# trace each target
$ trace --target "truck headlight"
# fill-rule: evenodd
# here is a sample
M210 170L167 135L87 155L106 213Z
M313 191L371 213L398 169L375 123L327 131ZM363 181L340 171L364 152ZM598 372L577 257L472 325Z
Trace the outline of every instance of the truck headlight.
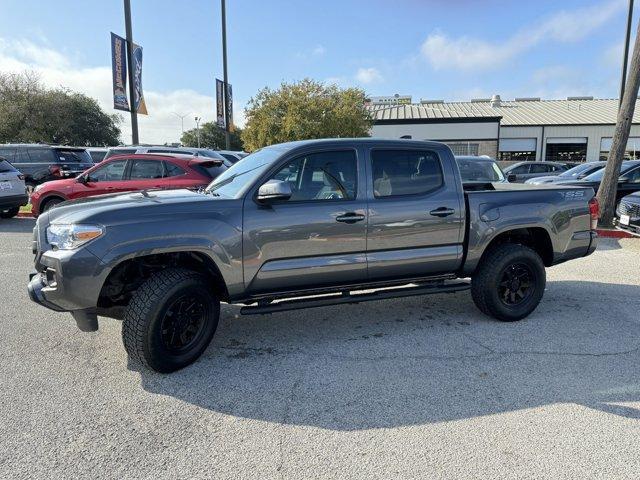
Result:
M63 250L70 250L75 249L102 235L104 228L94 225L72 224L53 224L47 227L46 234L48 243L57 248Z

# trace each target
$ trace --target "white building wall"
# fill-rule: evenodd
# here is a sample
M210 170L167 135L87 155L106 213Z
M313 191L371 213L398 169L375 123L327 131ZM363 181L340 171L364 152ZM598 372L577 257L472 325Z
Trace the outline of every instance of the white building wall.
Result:
M550 126L520 127L502 126L500 129L500 138L536 138L537 152L537 159L542 161L545 157L546 140L549 138L567 138L576 137L587 138L587 161L595 161L599 160L601 140L603 138L613 137L615 126L611 125L603 126L579 125L581 126ZM635 137L640 135L640 125L632 125L630 136ZM544 139L542 136L544 130Z
M373 125L371 132L372 137L397 139L403 136L409 135L415 140L479 140L498 139L499 126L497 122L470 122L468 123L444 123L385 125Z

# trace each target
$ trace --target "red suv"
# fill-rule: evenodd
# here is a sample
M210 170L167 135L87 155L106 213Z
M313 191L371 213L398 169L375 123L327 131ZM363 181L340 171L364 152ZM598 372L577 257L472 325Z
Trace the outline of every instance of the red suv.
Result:
M172 189L204 187L227 168L221 160L187 155L147 154L117 155L92 167L76 178L51 181L38 185L31 196L32 213L35 217L63 201L104 194L153 189Z

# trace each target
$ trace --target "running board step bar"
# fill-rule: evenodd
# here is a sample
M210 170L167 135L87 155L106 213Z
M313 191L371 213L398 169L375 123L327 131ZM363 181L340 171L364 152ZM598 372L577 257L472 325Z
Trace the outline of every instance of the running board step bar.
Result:
M273 303L260 302L254 306L246 306L241 308L240 313L244 315L261 314L266 314L294 310L328 306L342 304L352 304L369 301L431 294L446 293L451 293L470 289L470 283L466 282L457 282L455 283L441 283L429 285L421 285L409 287L385 289L367 293L360 293L352 294L346 291L320 297L312 297L278 301Z

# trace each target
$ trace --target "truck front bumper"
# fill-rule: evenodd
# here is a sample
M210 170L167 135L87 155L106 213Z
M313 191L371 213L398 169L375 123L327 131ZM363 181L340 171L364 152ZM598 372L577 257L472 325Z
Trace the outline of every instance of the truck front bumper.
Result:
M96 311L100 291L109 271L103 268L98 258L87 250L82 249L71 251L46 251L40 255L36 264L39 271L30 274L27 289L31 300L49 309L59 312L70 312L76 321L80 329L84 331L94 331L98 328Z

